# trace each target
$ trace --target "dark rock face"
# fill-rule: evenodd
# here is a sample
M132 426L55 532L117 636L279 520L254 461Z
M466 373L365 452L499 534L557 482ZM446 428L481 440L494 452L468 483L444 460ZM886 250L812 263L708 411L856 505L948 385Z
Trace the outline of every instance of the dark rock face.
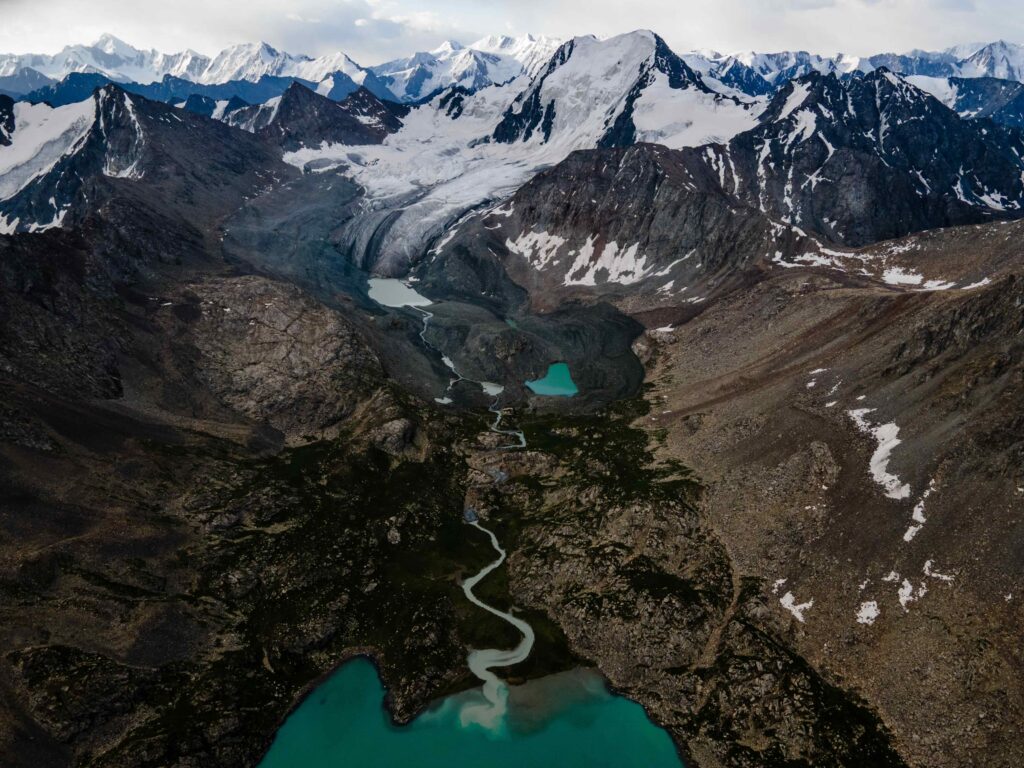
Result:
M99 73L75 72L67 75L60 81L45 85L24 95L22 100L34 103L46 103L56 107L83 101L91 97L95 90L111 84L111 79Z
M248 104L256 104L281 95L294 83L299 83L308 87L315 87L314 83L297 78L263 75L256 82L241 80L218 84L205 85L167 75L160 82L144 85L134 83L122 85L125 89L154 101L170 102L174 99L185 99L194 94L216 100L232 100L237 99Z
M396 118L381 105L378 109L378 115L363 114L363 111L372 111L371 100L377 100L368 91L348 108L321 95L298 83L294 83L276 102L243 108L228 116L228 123L242 128L279 145L286 151L294 151L305 146L318 146L323 142L339 144L380 144ZM388 122L381 122L383 116Z
M930 228L983 221L1024 214L1024 184L1021 180L1021 134L988 123L964 121L932 97L881 69L863 78L843 83L833 76L812 75L787 85L775 96L759 127L736 137L727 146L711 148L708 161L735 196L777 218L816 232L839 244L857 246Z
M4 95L0 95L0 146L9 146L11 143L11 136L16 128L14 116L14 102L11 97Z
M544 70L535 79L529 88L518 96L505 113L495 129L493 137L496 142L509 144L518 141L526 141L541 127L547 113L555 108L550 104L540 104L543 82L571 57L575 48L574 42L570 40L558 48Z
M558 305L558 296L589 290L611 297L653 293L668 286L683 302L742 283L744 270L767 258L792 255L808 240L792 230L774 225L766 215L727 194L699 154L673 151L646 143L625 149L578 151L554 168L539 174L504 204L501 210L463 225L443 250L444 258L432 266L449 281L444 291L453 291L462 279L466 295L500 296L494 274L505 268L516 283L524 287L535 306ZM477 276L471 281L463 276L469 273Z
M725 85L751 96L762 96L770 94L776 89L754 69L733 58L729 58L718 68L713 71L712 75Z
M668 76L669 84L671 88L679 90L691 87L706 93L713 93L703 82L700 76L691 69L679 56L674 53L660 36L654 35L655 48L652 71L658 71Z
M351 115L360 119L365 125L383 130L387 135L399 131L403 125L402 119L407 116L410 110L408 106L380 98L367 88L362 87L346 97L340 104L341 108Z
M214 121L133 95L111 84L95 92L96 120L75 152L64 156L47 174L33 181L13 197L0 203L0 214L19 221L19 231L29 230L33 224L46 225L60 215L66 225L76 224L99 210L109 216L125 214L124 227L138 227L148 215L172 219L193 229L236 207L245 195L269 183L272 174L283 180L296 174L280 161L278 152L264 142ZM159 243L161 248L174 249L174 240ZM188 250L188 243L180 243L181 250ZM113 203L105 210L102 203Z
M54 80L29 67L25 67L12 74L0 76L0 91L18 97L36 90L54 84Z
M296 78L265 75L253 82L244 80L208 85L168 75L158 82L148 84L130 83L116 83L106 76L94 73L70 73L58 82L51 82L25 94L20 99L34 103L44 102L56 106L79 102L89 98L95 90L111 84L150 100L168 103L179 103L194 95L216 101L238 99L248 104L261 103L281 95L295 82L310 87L315 87L314 83ZM343 92L347 94L356 88L353 82L351 89Z
M393 456L399 456L410 446L415 434L415 424L407 419L403 418L389 421L370 433L369 438L379 449Z
M987 118L999 124L1016 128L1024 127L1024 85L1018 82L993 78L954 78L948 78L948 83L956 92L956 98L953 107L959 114L970 119Z
M0 307L0 370L3 376L32 389L51 392L73 398L109 398L118 396L123 390L116 360L123 351L123 326L110 312L107 303L114 298L107 271L119 271L118 265L100 263L82 238L57 232L38 235L31 239L0 237L0 270L4 291ZM90 285L104 287L97 291L87 290Z
M308 298L297 289L253 277L212 281L188 286L187 293L195 296L179 310L197 313L187 332L198 350L200 376L214 394L230 408L287 435L322 438L335 433L337 427L373 389L383 375L377 360L345 319Z
M469 90L459 86L452 86L439 101L438 105L441 110L443 110L446 116L454 120L458 119L462 115L464 108L465 98L471 94Z
M227 116L240 109L251 106L236 95L227 100L222 109L218 111L218 102L214 98L197 94L191 94L182 104L182 108L195 114L210 118L215 117L222 120Z
M207 117L212 117L216 109L216 101L208 97L196 94L192 94L182 103L182 108L190 112Z

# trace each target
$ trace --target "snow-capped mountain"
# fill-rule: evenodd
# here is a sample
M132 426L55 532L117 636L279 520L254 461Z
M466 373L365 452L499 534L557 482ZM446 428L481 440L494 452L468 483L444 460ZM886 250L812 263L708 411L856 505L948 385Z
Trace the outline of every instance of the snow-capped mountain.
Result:
M377 78L369 71L360 66L344 53L339 52L316 58L279 51L264 42L233 46L221 51L194 80L203 84L215 84L233 81L257 81L263 76L292 77L320 84L318 90L325 95L332 92L340 98L362 86L378 91L384 90Z
M930 93L948 107L967 119L986 118L1007 126L1024 127L1024 84L1014 80L1005 80L987 77L969 78L938 78L923 76L911 76L906 79L917 87Z
M282 52L263 42L236 45L225 49L212 58L190 51L172 54L137 49L111 35L104 35L92 45L69 46L53 56L32 54L20 55L0 55L0 77L26 76L26 71L40 77L59 80L73 73L89 73L103 76L114 82L148 84L170 77L207 85L238 81L255 82L266 76L291 77L318 83L325 92L332 92L340 99L362 85L382 95L388 94L375 76L343 53L339 52L316 58ZM43 87L47 82L40 82L22 93Z
M200 77L248 85L250 92L170 77L150 86L124 85L129 92L177 104L196 94L183 111L221 119L283 147L292 166L339 169L357 181L380 220L365 216L366 232L353 232L353 247L387 269L402 270L466 212L508 196L542 169L561 162L573 151L654 143L672 149L702 147L701 160L726 193L776 219L815 230L834 242L853 245L918 229L1017 212L1023 203L1015 136L962 120L936 99L885 69L870 69L871 61L841 57L827 59L807 54L731 57L707 51L680 58L654 32L639 31L603 40L587 35L563 43L532 76L530 58L551 40L494 38L477 43L500 54L450 44L413 58L420 74L404 79L361 69L343 54L320 59L292 56L262 44L232 47L211 61ZM28 152L44 161L73 143L74 110L26 113L19 120L65 128ZM350 97L356 86L345 70L357 77L378 77L408 99L437 84L439 92L400 114L365 87ZM80 73L73 97L80 101L102 84L99 74ZM879 197L892 189L904 190L903 210L888 210ZM835 172L849 176L842 198L831 198ZM26 178L20 162L12 162L9 185ZM32 225L43 226L58 219L51 213L34 215ZM976 116L979 106L960 106L963 117ZM337 91L340 78L348 82L344 100ZM128 56L130 51L111 45L111 55ZM863 202L872 200L882 212L864 210ZM766 95L746 96L744 84ZM1007 105L1017 93L1005 89ZM705 76L718 61L726 65Z
M1024 206L1024 140L1018 132L962 119L932 96L883 68L862 77L843 81L834 74L812 74L790 82L776 94L757 127L723 145L709 147L703 157L721 187L751 207L768 213L774 218L818 233L836 243L856 246L929 228L982 221L995 216L1018 215Z
M546 63L560 42L551 38L527 36L518 38L502 37L487 37L468 47L454 41L447 41L433 51L416 53L409 57L395 60L370 68L402 102L421 100L453 85L474 90L494 84L504 84L523 74L532 74Z
M197 79L209 64L209 58L190 50L174 54L167 54L152 50L137 49L111 35L103 35L94 44L67 46L56 54L6 54L0 55L0 75L11 75L28 68L53 79L60 79L71 72L84 72L101 73L116 81L152 82L168 75L190 79Z
M518 62L525 73L532 76L546 65L557 48L561 45L562 41L556 38L527 34L519 37L513 37L502 35L494 35L483 38L471 44L469 48L478 51L510 57Z
M302 168L310 163L319 170L331 164L343 170L365 189L375 214L364 218L365 230L353 233L352 251L370 252L379 269L401 271L435 238L470 210L510 194L541 169L560 162L575 150L653 140L678 148L725 140L756 125L764 101L742 100L714 92L652 32L638 31L602 41L592 37L577 38L562 45L533 79L524 74L505 86L493 85L474 91L455 86L410 110L401 129L378 147L365 147L355 154L347 145L311 147L286 155L286 160Z
M129 204L124 226L139 224L144 215L140 209L155 205L164 214L179 213L191 224L238 204L272 173L285 171L278 152L268 143L210 119L130 94L114 84L97 89L92 98L53 109L45 104L14 103L14 126L8 146L0 146L0 233L38 232L57 227L73 226L92 214L108 215L104 208L106 201L131 197L137 188L147 202L143 205Z
M14 96L21 96L52 84L56 81L30 68L25 67L9 75L0 75L0 93L5 93Z
M724 141L754 125L759 111L758 105L716 93L653 32L640 31L602 41L591 36L576 38L561 46L549 63L507 109L493 136L500 143L532 142L570 145L575 148L591 146L625 146L638 141L659 142L671 147L691 146L711 141Z
M989 77L1024 82L1024 46L1004 41L998 41L983 46L958 64L957 73L964 78Z
M474 89L507 82L522 75L533 76L542 71L562 42L554 38L529 35L514 37L499 35L487 36L467 46L451 40L434 49L369 67L358 64L342 51L318 57L283 52L264 42L234 44L211 57L188 50L174 54L138 49L107 33L92 44L67 46L56 54L0 54L0 91L15 95L26 94L73 73L100 74L115 82L147 84L169 77L207 85L238 81L256 81L265 76L296 78L317 84L318 93L339 101L362 85L379 97L411 102L420 101L452 85ZM721 53L708 50L687 52L680 57L717 92L759 96L769 94L790 80L814 72L858 77L881 67L908 76L977 78L988 77L1024 81L1024 46L1000 41L963 45L936 52L915 50L903 54L885 53L862 57L845 55L825 56L802 51Z
M791 80L813 72L824 74L834 73L841 76L860 76L882 67L905 76L940 78L958 77L967 78L988 77L1024 81L1024 46L998 40L994 43L960 45L941 51L914 50L906 53L882 53L864 57L852 56L840 53L834 56L824 56L801 51L787 51L775 53L743 52L726 55L712 51L696 51L682 55L688 64L707 78L713 78L751 95L766 94L765 83L769 89L778 88Z
M573 153L555 167L535 176L500 206L484 209L448 231L420 274L426 285L450 285L449 273L469 270L463 259L493 258L512 271L518 284L559 296L583 289L607 295L653 295L676 304L701 303L707 290L723 288L746 260L763 260L785 266L805 264L833 267L882 278L884 265L836 248L863 245L925 229L1021 216L1024 211L1024 139L1019 133L960 118L936 99L885 69L856 78L813 72L782 86L753 127L728 141L672 151L663 146L637 144L627 149L600 149ZM894 270L884 280L890 284L924 284L921 277Z

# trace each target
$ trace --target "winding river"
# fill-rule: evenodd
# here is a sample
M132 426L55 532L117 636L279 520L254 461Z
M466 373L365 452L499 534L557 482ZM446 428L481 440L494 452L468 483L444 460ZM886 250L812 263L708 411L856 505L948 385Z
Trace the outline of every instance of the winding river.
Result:
M298 707L280 729L260 768L396 768L401 765L416 768L520 768L524 766L571 768L681 768L682 764L667 733L653 724L640 705L611 693L602 677L593 670L575 669L510 688L493 670L523 662L530 654L535 640L534 629L525 621L485 603L474 594L474 588L504 563L507 555L495 534L480 523L474 514L467 514L466 523L487 536L498 557L461 584L468 601L514 626L523 637L513 649L470 649L467 661L470 670L482 681L482 688L443 698L406 726L394 726L382 705L385 692L373 665L361 657L345 663ZM386 307L411 307L424 315L420 336L426 346L441 354L425 338L432 314L423 308L431 303L398 280L371 280L370 297ZM489 409L496 416L489 430L514 440L494 450L518 450L528 445L523 431L502 428L501 386L486 382L474 382L495 398ZM448 390L459 381L471 381L459 374L451 360L441 357L454 374Z
M485 703L464 706L460 718L464 725L475 723L489 729L501 728L508 708L508 686L491 669L516 665L528 657L535 641L534 631L527 622L509 613L504 612L480 600L473 592L474 587L504 563L507 555L494 533L485 527L475 517L465 522L486 535L499 557L462 583L464 594L472 603L511 624L523 635L521 640L513 649L474 649L469 652L467 663L471 672L482 681ZM496 415L490 430L495 433L516 438L516 444L498 447L498 450L526 448L527 443L523 431L500 428L503 416L498 400L504 387L496 384L469 379L458 371L453 361L431 345L426 336L433 314L422 307L430 306L430 301L399 280L370 279L370 298L385 306L413 308L423 314L423 326L419 335L425 346L436 351L455 377L450 381L446 393L438 402L451 402L448 393L460 380L478 384L484 392L496 397L489 410Z

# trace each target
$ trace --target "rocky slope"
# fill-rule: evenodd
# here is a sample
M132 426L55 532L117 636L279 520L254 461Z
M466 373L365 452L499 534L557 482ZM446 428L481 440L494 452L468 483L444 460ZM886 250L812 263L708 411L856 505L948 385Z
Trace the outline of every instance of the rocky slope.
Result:
M324 142L336 145L355 145L378 144L389 134L401 126L397 116L366 90L355 101L338 103L313 91L298 83L293 83L282 95L263 104L248 106L224 115L225 122L279 145L286 151L292 152L307 146L319 146Z
M1012 638L1019 630L1011 539L1020 503L1018 409L1021 373L1019 276L1007 276L982 289L921 294L851 289L817 274L790 271L707 309L699 318L651 338L654 413L646 425L663 442L658 454L687 462L708 482L702 506L741 574L758 579L760 599L790 628L789 642L804 658L866 696L894 732L899 752L915 765L973 765L982 753L986 765L1012 765L1018 745L1013 726L1024 704L1016 672L1022 660Z
M685 305L700 301L708 292L735 282L741 275L740 267L776 252L794 254L807 239L794 230L774 224L769 217L726 194L700 157L652 145L639 145L628 149L577 152L552 169L539 174L504 203L460 225L435 249L439 257L426 263L420 273L425 285L449 293L479 293L484 286L465 277L490 270L504 270L523 287L536 307L556 307L565 297L598 295L612 297L660 294L668 301Z
M74 229L0 237L0 390L0 469L5 530L18 532L0 544L0 748L8 765L253 765L265 750L280 720L307 686L353 652L373 652L392 691L395 714L405 719L438 692L471 680L463 666L465 639L490 627L461 603L452 572L486 562L491 553L460 536L462 465L449 447L462 429L390 384L374 350L374 318L343 304L331 308L295 287L224 260L216 237L224 207L206 206L203 216L162 204L156 214L125 217L117 211L137 200L160 200L165 177L149 164L126 197L114 198ZM226 189L246 188L248 168L207 162L202 165ZM193 238L160 243L145 231L187 231L177 215L190 217Z
M857 246L926 229L1020 215L1024 194L1020 174L1021 136L1013 129L1002 130L990 123L963 120L931 96L883 69L843 84L834 76L813 75L789 83L772 101L757 128L708 153L708 163L720 175L722 186L750 205L762 209L774 217L815 232L838 244Z
M264 142L208 119L130 94L110 84L96 91L89 101L52 110L41 104L30 109L43 113L40 123L58 124L57 113L70 115L59 143L51 139L30 163L14 167L6 197L0 203L0 213L8 231L22 232L76 225L95 213L113 218L121 210L123 226L144 228L146 217L172 219L177 227L193 230L188 233L177 232L157 246L162 249L188 251L192 244L174 239L196 237L196 229L237 206L241 199L293 175L276 150ZM31 143L39 127L26 123L26 141ZM19 127L16 119L14 137L17 142Z

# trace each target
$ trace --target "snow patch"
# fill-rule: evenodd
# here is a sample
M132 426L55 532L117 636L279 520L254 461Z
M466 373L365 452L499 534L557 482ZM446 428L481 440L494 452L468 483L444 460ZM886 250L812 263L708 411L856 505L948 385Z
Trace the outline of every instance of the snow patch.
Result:
M867 601L862 603L856 617L857 622L861 624L872 625L880 614L880 610L877 601Z
M797 604L796 599L791 592L787 592L780 600L780 604L796 618L801 623L805 623L804 613L812 607L814 602L812 599L804 603Z
M908 528L903 537L904 541L908 543L920 532L926 522L924 514L926 501L934 492L936 488L936 482L933 478L929 485L914 508L912 515L913 524Z
M567 242L563 237L542 232L524 232L515 240L507 239L505 244L509 251L525 258L533 269L542 270L554 259L559 249Z
M793 89L782 108L778 120L784 120L806 101L810 91L810 83L803 83L793 82Z
M646 256L638 256L639 244L635 243L623 249L614 241L603 246L599 252L595 252L594 243L598 236L591 236L579 250L575 260L565 275L564 285L595 286L597 275L604 273L606 281L626 285L636 283L645 277L648 270Z
M873 426L864 418L876 409L855 409L847 412L861 431L873 436L877 442L877 447L870 461L870 471L874 480L885 489L886 496L895 500L908 498L911 492L910 486L902 482L899 477L887 470L892 451L902 442L898 439L899 427L894 423L890 423Z

